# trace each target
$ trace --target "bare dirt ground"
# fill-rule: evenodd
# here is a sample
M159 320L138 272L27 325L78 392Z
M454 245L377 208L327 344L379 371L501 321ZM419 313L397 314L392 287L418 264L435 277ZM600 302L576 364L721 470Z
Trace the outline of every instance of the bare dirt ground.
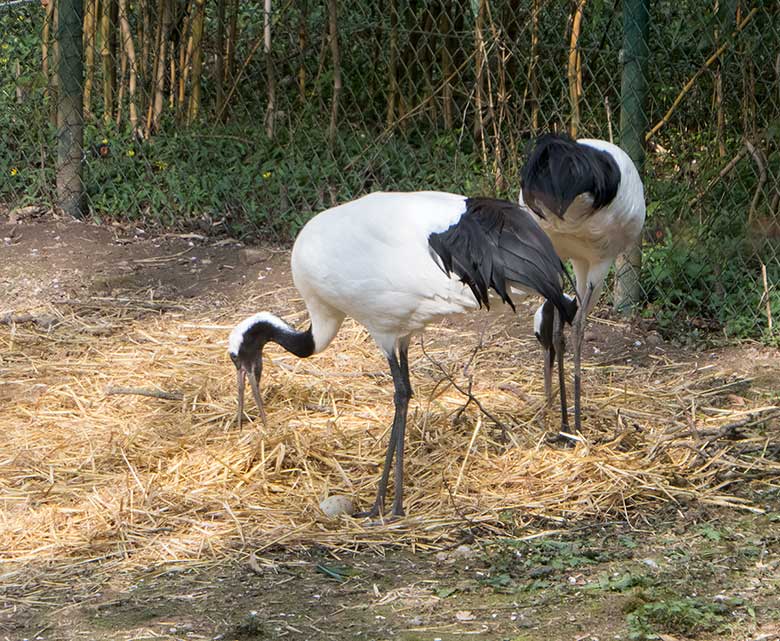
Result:
M458 526L457 542L438 552L419 552L407 547L377 546L344 554L316 546L266 549L261 559L252 555L252 541L236 542L229 557L196 564L139 564L123 572L105 573L97 563L41 554L20 573L10 562L13 554L0 552L0 640L157 639L360 639L447 640L467 638L525 640L706 639L768 641L780 638L780 487L772 480L744 487L744 496L761 513L677 502L647 508L649 512L631 520L552 526L488 541L475 538L467 519ZM244 248L234 241L172 235L150 238L139 228L102 227L50 219L0 224L0 332L13 332L17 324L51 325L58 305L107 313L127 300L147 301L149 314L165 314L171 304L180 310L218 310L228 318L249 292L290 284L288 250L280 247ZM666 342L650 326L619 323L604 316L589 329L586 358L644 366L655 353L710 363L752 381L752 388L731 395L732 404L749 402L753 394L769 404L780 398L780 364L777 352L754 345L690 351ZM11 404L29 391L20 389L0 355L0 401ZM512 327L512 334L530 331L530 308L528 321ZM0 528L10 519L0 496ZM0 452L0 467L13 458L14 452Z

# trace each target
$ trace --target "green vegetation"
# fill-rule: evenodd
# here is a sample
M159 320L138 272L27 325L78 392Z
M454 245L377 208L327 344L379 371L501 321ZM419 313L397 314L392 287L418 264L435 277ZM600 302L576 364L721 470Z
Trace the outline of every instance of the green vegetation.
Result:
M641 641L658 638L661 633L677 634L694 639L699 633L714 631L723 625L730 609L724 602L708 603L701 599L693 598L671 598L644 603L626 615L629 631L629 639Z

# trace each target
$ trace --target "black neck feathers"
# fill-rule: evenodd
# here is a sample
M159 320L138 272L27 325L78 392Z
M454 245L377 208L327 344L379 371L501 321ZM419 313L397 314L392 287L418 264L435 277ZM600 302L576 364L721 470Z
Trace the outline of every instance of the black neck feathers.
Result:
M286 330L275 328L275 332L271 335L269 339L275 342L291 353L301 358L305 358L310 356L314 353L315 345L311 325L306 331Z
M230 350L242 361L253 360L260 354L265 344L269 342L275 342L291 353L302 358L310 356L314 353L315 345L311 326L305 331L297 331L279 318L267 313L261 313L245 321L235 329L230 341Z

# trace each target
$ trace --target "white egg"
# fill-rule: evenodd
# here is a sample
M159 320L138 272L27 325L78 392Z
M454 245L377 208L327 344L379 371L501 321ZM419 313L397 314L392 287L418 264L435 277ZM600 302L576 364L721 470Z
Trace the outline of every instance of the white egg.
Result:
M349 515L353 513L354 509L352 500L348 497L344 495L332 495L323 500L319 506L323 513L330 518L334 518L343 514Z

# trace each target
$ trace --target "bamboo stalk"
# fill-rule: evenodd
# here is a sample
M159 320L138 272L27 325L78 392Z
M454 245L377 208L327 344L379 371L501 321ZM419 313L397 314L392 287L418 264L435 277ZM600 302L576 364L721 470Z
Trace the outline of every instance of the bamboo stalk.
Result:
M186 91L188 72L188 51L191 51L192 41L192 33L187 31L187 22L186 17L182 22L182 26L178 41L178 62L179 72L178 77L171 76L172 90L176 86L176 97L175 101L176 109L176 120L178 124L184 120L186 100ZM172 57L174 53L172 50Z
M299 93L299 97L302 104L306 102L306 69L304 61L304 56L308 40L308 31L307 27L308 11L308 0L301 0L299 23L298 30L298 48L300 59L297 76Z
M123 115L123 105L127 89L126 85L127 81L127 75L128 67L124 44L124 39L120 37L118 43L119 71L117 78L116 93L115 123L118 127L122 121ZM114 26L115 30L120 28L119 21Z
M52 109L50 113L50 121L53 126L58 126L58 112L57 107L58 99L59 77L60 48L58 38L51 38L51 33L57 34L59 22L59 11L57 7L56 2L53 0L47 6L47 15L44 28L49 30L45 32L45 43L51 43L51 59L49 62L48 47L47 45L47 60L50 71L47 79L48 83L47 88Z
M100 27L102 68L103 78L103 119L106 124L112 121L115 103L116 81L116 50L115 25L113 19L116 0L102 0L101 4Z
M177 64L175 43L172 40L168 46L169 50L168 61L168 80L167 85L168 107L170 112L176 113L177 77Z
M49 75L49 43L51 36L51 29L55 4L55 1L50 1L46 6L44 19L42 28L41 41L41 67L43 75L48 81Z
M119 0L119 9L123 48L127 59L127 63L129 74L128 88L129 112L129 118L131 129L135 132L138 125L138 111L136 99L137 85L137 71L136 73L137 62L135 48L127 12L127 0Z
M225 80L224 76L225 60L225 34L226 0L217 0L217 32L216 45L215 68L216 98L216 106L217 112L221 111L224 100L224 88Z
M727 151L725 141L725 115L723 85L723 76L722 61L718 60L715 64L715 69L713 99L715 104L716 112L716 135L718 144L719 156L725 158ZM724 22L720 17L721 8L719 1L715 0L714 7L714 13L718 16L718 20L714 29L714 40L716 45L721 45L721 30L720 25Z
M475 25L475 85L474 89L475 97L475 108L476 116L474 124L474 134L481 146L483 164L487 166L487 151L484 132L483 103L483 96L484 74L486 57L483 34L484 10L486 0L480 0Z
M179 98L179 111L185 112L185 107L186 87L188 86L192 65L194 46L192 34L190 15L189 12L183 18L181 29L181 36L179 46L179 85L180 89ZM176 114L181 121L183 114Z
M169 0L159 0L158 11L158 25L156 43L156 49L154 65L154 75L153 96L147 116L147 133L158 132L164 105L165 78L168 34L170 26Z
M421 63L424 81L425 96L432 96L434 87L432 77L432 70L435 65L435 48L433 44L433 40L435 31L435 22L431 10L426 10L425 21L422 30L422 37L423 41L422 50ZM437 104L435 100L429 101L430 107L430 121L435 123L437 120Z
M221 105L217 107L218 120L222 120L227 117L229 100L233 93L235 86L235 59L237 32L238 5L238 0L227 0L230 2L229 9L227 36L225 46L225 61L223 75L225 83L230 83L233 87L225 96Z
M235 76L235 59L237 35L237 24L239 4L239 0L232 0L231 9L229 18L226 56L225 81L234 80Z
M328 0L329 25L331 50L333 66L333 90L331 114L329 133L329 139L331 147L334 145L337 126L340 96L342 89L341 64L338 36L337 9L336 0Z
M151 74L149 85L147 110L146 112L145 135L149 136L152 132L154 106L157 90L158 67L159 61L156 56L149 59ZM154 39L154 51L158 53L160 46L160 40L162 36L162 16L165 0L157 0L157 18ZM152 45L151 38L147 37L147 42L149 49L148 55L151 55ZM152 35L147 31L148 36Z
M399 118L403 118L408 109L417 100L417 80L422 73L421 62L420 40L422 31L418 25L416 12L412 3L406 1L404 10L399 13L400 23L407 34L406 43L399 51L399 72L397 113Z
M138 22L140 31L139 36L139 42L141 49L141 55L139 69L144 83L148 80L149 72L149 58L151 47L151 40L153 33L151 22L151 4L152 0L140 0L139 9L142 15Z
M581 56L578 44L580 36L584 11L586 0L578 0L573 18L569 49L567 73L571 106L570 135L576 139L580 124L580 101L582 81L581 76Z
M441 40L441 60L442 76L445 80L443 90L443 107L442 111L445 129L452 130L454 121L453 114L453 105L452 86L449 80L453 61L450 49L452 24L449 12L449 0L441 0L440 7L439 26L439 30L442 35Z
M503 100L506 94L503 85L503 78L505 74L504 59L499 55L498 65L499 87L499 117L495 113L492 82L489 67L486 75L487 89L487 105L488 119L493 131L493 160L494 186L497 191L501 191L504 187L503 180L503 149L500 132L500 126L503 116ZM493 42L499 46L499 52L503 54L503 49L500 36L493 20L489 2L485 2L485 9L489 27Z
M205 0L194 0L194 10L191 21L191 38L190 40L192 48L192 74L190 98L188 112L188 123L192 124L197 118L200 110L201 94L201 84L203 61L202 43L204 26L205 10Z
M398 90L398 76L397 67L399 54L398 49L398 13L397 0L389 0L390 31L389 44L388 79L388 90L386 120L386 125L391 126L395 119L395 105L397 100Z
M266 65L267 99L267 103L265 119L266 136L271 140L274 135L276 91L274 70L272 58L271 15L271 0L264 0L264 50Z
M85 76L83 93L84 113L85 118L91 118L92 114L91 107L91 101L94 79L94 67L96 48L97 32L96 34L97 19L98 0L85 0L84 9L84 30L83 34L84 48L84 72Z
M531 59L529 65L529 80L528 84L531 92L531 121L532 133L535 134L539 126L539 102L538 79L535 69L538 61L539 25L540 0L533 0L532 11Z

